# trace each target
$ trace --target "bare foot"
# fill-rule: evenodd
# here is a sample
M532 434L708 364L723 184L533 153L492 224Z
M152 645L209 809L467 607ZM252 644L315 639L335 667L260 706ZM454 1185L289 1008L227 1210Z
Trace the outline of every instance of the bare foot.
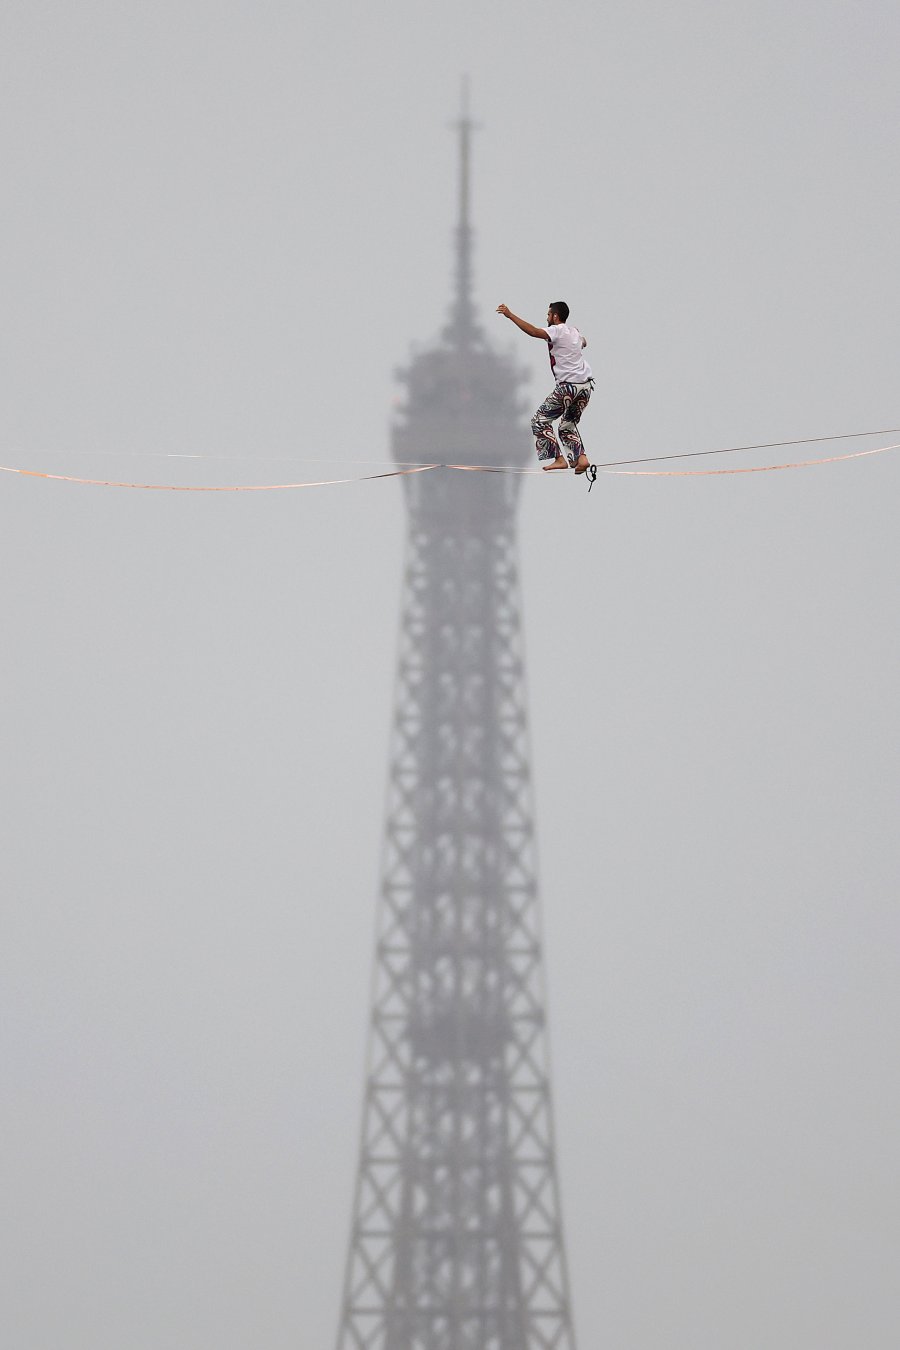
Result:
M558 456L552 463L543 465L544 471L548 471L560 469L566 469L569 467L568 462L563 456Z
M574 467L575 474L584 474L590 466L590 463L586 455L582 453L579 457Z

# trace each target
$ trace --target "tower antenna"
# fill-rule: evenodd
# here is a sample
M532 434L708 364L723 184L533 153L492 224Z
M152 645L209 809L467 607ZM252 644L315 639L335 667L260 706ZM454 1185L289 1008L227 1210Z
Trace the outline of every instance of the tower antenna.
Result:
M455 294L451 322L446 335L456 347L468 347L476 338L478 329L475 321L472 299L472 268L473 232L470 221L471 185L471 140L473 131L480 128L471 118L469 106L470 100L469 77L465 74L462 79L460 118L453 124L459 136L459 195L458 218L455 233Z

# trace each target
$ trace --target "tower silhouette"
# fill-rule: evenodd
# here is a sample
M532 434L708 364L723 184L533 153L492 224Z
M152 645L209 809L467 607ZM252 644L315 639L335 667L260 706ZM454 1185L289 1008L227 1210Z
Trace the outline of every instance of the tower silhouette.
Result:
M516 538L517 474L440 472L406 478L408 531L362 1138L337 1350L575 1350L558 1198L547 1053ZM407 401L392 434L395 459L491 466L525 461L529 444L518 393L523 375L487 342L472 305L469 171L472 124L465 106L459 123L460 201L455 241L455 293L450 318L436 346L415 356L403 375Z

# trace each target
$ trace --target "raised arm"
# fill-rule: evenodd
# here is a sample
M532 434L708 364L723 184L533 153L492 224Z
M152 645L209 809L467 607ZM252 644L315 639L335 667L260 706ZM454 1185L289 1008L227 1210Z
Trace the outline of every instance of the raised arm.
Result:
M505 304L501 304L496 308L498 313L510 319L518 328L529 336L547 341L549 340L549 336L546 330L536 327L513 313L509 309Z

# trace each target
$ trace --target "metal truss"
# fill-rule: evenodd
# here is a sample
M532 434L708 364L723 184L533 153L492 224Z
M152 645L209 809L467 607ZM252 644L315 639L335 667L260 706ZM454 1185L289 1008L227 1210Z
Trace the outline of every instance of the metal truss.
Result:
M362 1139L338 1350L575 1350L556 1179L548 1070L514 513L508 477L445 475L438 490L410 497L411 519L405 577Z

